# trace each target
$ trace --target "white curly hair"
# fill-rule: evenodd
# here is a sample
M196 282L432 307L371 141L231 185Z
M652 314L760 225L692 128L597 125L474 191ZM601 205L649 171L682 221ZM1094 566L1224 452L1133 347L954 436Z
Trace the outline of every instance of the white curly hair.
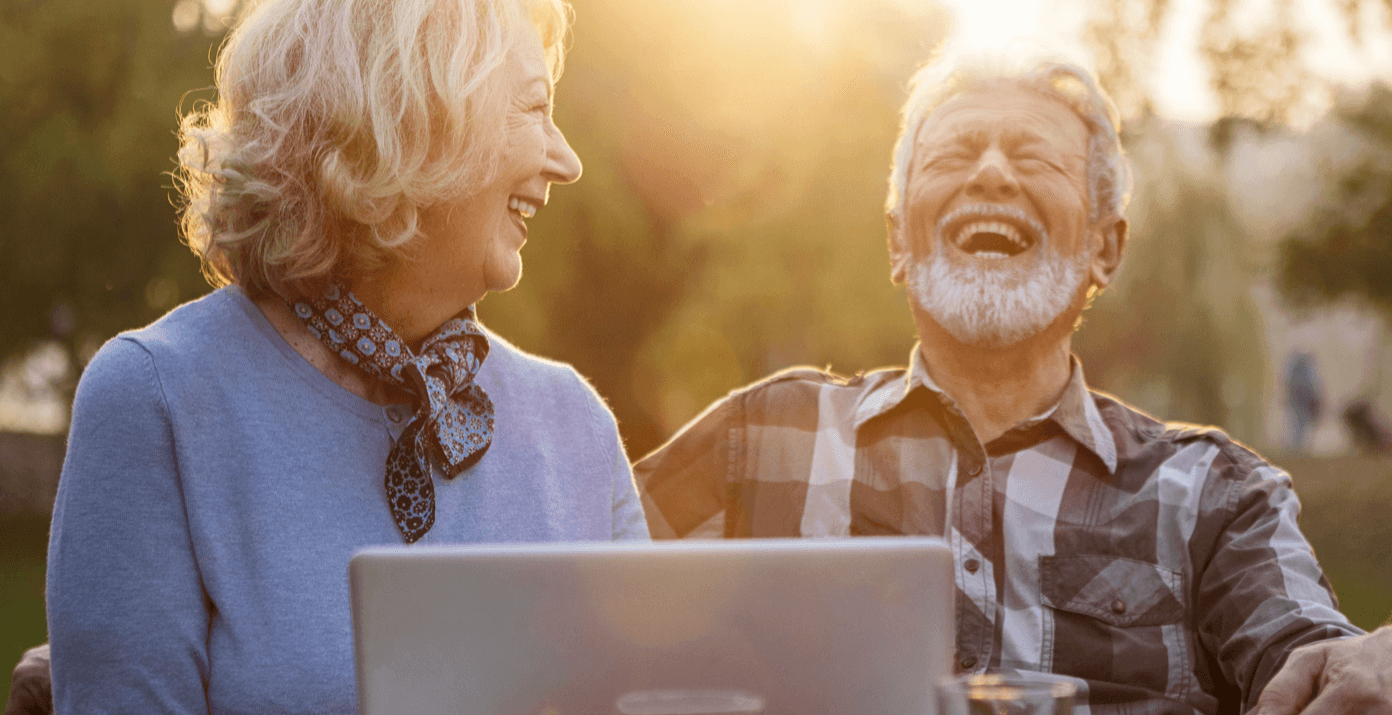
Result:
M1087 159L1090 217L1094 221L1113 216L1123 218L1132 187L1131 169L1119 139L1120 119L1117 109L1092 74L1072 52L1029 41L1017 41L1000 50L987 51L962 48L948 43L909 82L909 96L901 111L901 125L893 156L885 211L902 213L908 172L913 156L913 145L919 126L940 106L957 95L1003 82L1037 91L1064 103L1085 123L1089 136Z
M181 120L176 188L179 192L182 238L203 261L204 272L213 286L236 283L256 295L267 291L284 296L306 291L344 272L370 269L419 234L420 212L433 204L475 191L490 180L503 132L504 109L491 75L505 62L514 31L530 22L539 32L553 76L560 74L570 16L565 0L262 0L249 3L221 49L216 65L216 100L195 105Z

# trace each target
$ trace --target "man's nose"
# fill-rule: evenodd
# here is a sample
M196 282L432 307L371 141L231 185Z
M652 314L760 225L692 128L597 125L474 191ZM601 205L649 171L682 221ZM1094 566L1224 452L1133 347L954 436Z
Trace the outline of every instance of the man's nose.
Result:
M998 148L992 147L982 154L975 169L966 186L966 191L969 197L989 201L999 201L1011 199L1020 193L1020 186L1006 156Z

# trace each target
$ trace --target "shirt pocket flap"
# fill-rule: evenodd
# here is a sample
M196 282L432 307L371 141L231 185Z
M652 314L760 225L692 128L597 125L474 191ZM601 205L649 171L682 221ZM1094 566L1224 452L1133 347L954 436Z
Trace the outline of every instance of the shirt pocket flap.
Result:
M1183 617L1182 588L1182 573L1157 565L1130 559L1098 555L1040 556L1041 593L1044 604L1055 609L1093 617L1117 627L1162 625L1177 622Z

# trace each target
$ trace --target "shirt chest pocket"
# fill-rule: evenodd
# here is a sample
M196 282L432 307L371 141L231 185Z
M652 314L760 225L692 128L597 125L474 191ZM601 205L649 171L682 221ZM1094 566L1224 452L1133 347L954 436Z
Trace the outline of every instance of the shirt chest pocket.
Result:
M1178 622L1184 617L1182 573L1162 566L1130 559L1100 555L1040 556L1040 585L1043 604L1054 609L1096 618L1113 627L1159 626Z

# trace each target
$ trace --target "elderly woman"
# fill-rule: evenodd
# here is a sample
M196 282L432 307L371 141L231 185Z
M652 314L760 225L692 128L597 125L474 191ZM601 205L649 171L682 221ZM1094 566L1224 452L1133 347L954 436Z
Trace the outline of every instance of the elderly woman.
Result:
M577 180L581 164L551 119L552 95L568 16L561 0L262 0L239 21L217 65L218 100L183 119L180 157L184 236L220 289L104 346L86 369L76 395L67 456L53 520L46 590L57 713L353 713L356 703L346 566L351 554L366 545L643 538L646 528L614 419L598 396L572 369L521 352L479 324L473 307L488 292L509 289L519 280L528 220L546 204L549 185Z

